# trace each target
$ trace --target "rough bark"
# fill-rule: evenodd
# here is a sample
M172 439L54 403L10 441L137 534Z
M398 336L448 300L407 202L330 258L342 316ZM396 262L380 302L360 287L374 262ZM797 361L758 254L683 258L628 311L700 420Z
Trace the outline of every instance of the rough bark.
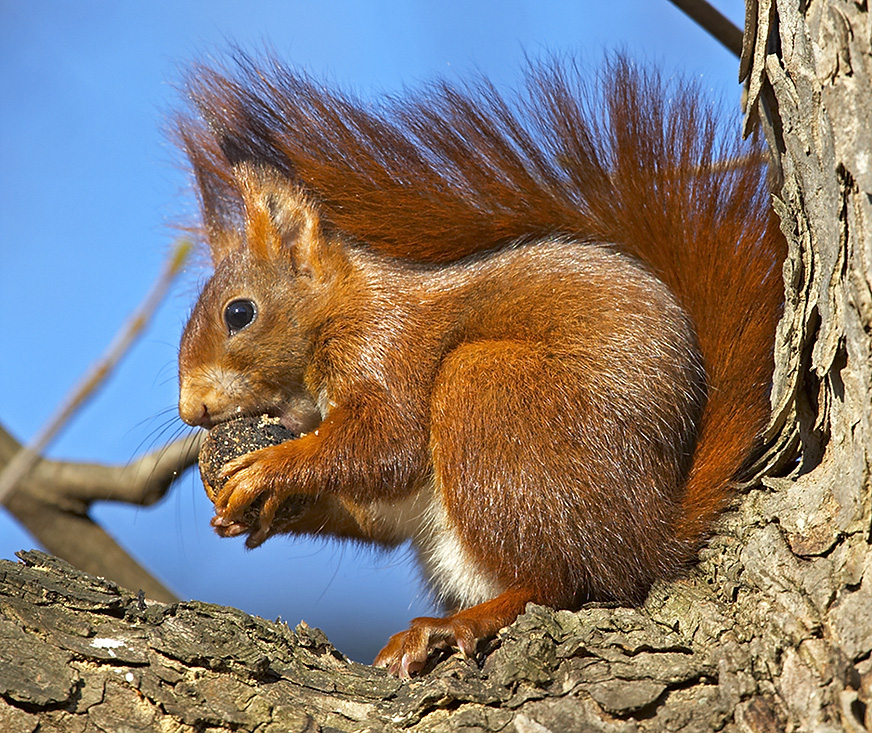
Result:
M747 3L756 34L747 34L743 70L747 73L749 122L760 117L782 179L775 204L791 249L784 271L788 303L778 336L772 433L782 445L799 439L802 457L790 478L764 481L767 489L753 492L742 507L748 525L742 529L743 589L760 597L759 621L768 662L773 686L787 721L805 730L872 728L872 560L870 545L872 414L872 152L872 30L866 2L816 1L804 3L763 0ZM750 562L754 547L765 548L767 553Z
M787 306L778 337L771 449L760 468L771 477L747 489L728 514L695 569L683 580L657 586L641 609L590 607L575 613L533 607L471 661L445 655L422 677L405 683L342 658L316 630L255 619L235 610L195 603L164 605L149 601L34 552L0 570L0 730L198 730L547 731L596 730L858 731L872 729L872 481L870 477L872 393L872 34L866 2L750 0L743 63L751 122L759 114L776 155L777 205L791 248L785 271Z

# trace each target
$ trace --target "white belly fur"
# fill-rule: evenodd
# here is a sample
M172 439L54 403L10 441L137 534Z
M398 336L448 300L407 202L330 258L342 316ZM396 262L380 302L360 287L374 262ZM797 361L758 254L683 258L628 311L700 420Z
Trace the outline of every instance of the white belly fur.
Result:
M465 608L492 599L506 589L466 551L442 504L441 493L428 484L403 501L390 504L377 503L371 506L372 517L385 529L389 528L397 540L410 539L417 553L423 575L435 596L447 607Z

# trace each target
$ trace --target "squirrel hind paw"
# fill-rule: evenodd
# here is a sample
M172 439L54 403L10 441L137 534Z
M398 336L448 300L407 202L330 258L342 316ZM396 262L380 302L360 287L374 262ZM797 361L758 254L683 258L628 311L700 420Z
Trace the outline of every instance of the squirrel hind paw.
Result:
M478 639L474 635L471 629L461 620L454 617L443 618L421 617L413 620L407 630L393 635L374 661L374 666L384 668L391 674L400 678L407 679L423 670L432 652L447 648L457 648L467 658L474 656Z

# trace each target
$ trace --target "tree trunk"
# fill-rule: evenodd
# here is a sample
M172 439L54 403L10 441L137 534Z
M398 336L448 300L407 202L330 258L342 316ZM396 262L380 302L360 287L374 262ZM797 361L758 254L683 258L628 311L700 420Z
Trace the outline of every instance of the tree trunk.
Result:
M746 33L743 70L747 75L749 121L760 118L781 175L781 188L775 204L791 249L785 268L787 303L777 342L773 431L784 445L799 437L802 457L789 480L765 480L766 490L754 491L741 507L744 525L737 533L741 543L742 589L757 599L758 609L743 619L760 628L757 661L765 666L784 721L803 730L872 730L872 556L870 538L872 431L872 126L872 32L867 3L815 0L803 3L762 0L747 3L757 34Z
M424 676L407 683L342 658L318 631L255 619L235 610L198 603L162 604L145 600L39 553L23 554L24 564L0 563L0 730L47 730L470 731L778 730L857 731L872 729L872 553L870 549L872 411L872 34L866 2L750 0L743 61L750 124L759 116L776 156L777 206L791 250L784 270L788 302L778 336L771 447L760 471L790 475L748 488L725 517L698 565L684 580L656 586L642 609L593 606L574 613L533 607L471 661L447 654Z

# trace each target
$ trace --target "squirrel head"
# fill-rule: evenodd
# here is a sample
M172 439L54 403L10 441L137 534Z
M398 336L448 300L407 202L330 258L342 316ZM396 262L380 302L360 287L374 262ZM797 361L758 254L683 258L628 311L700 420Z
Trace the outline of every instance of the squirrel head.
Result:
M206 427L243 415L266 413L281 417L291 430L307 431L321 418L304 384L325 301L344 269L344 250L325 235L316 206L300 187L275 170L243 162L234 167L235 191L238 195L238 217L220 217L203 206L214 273L204 287L184 331L179 354L180 391L179 414L186 423Z

